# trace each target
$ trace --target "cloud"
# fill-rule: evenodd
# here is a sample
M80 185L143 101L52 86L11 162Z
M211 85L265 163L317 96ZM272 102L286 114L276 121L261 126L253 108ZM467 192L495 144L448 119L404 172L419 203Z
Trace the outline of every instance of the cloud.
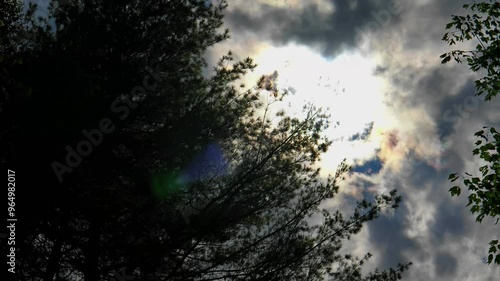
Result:
M435 268L435 275L436 275L441 278L452 276L456 274L457 264L457 259L448 253L441 253L437 254L434 260Z
M270 5L262 1L246 1L255 3L243 5L235 5L227 15L227 21L233 32L241 34L256 33L260 35L261 40L271 41L276 45L285 45L291 42L315 47L324 54L330 56L338 54L344 50L355 47L361 41L362 33L375 32L388 26L396 24L400 21L400 13L404 8L404 1L394 0L382 1L378 0L364 1L324 0L322 1L303 1L302 5L295 4L285 5Z
M409 222L405 219L405 215L408 210L403 206L392 216L387 215L379 217L378 219L368 224L370 244L375 250L380 267L387 268L393 266L399 262L406 262L411 261L412 257L411 252L415 251L419 248L418 241L412 239L405 233L400 231L401 229L405 229Z
M372 60L375 66L370 72L385 83L381 97L384 111L384 118L373 122L371 127L355 131L347 135L349 139L335 141L330 156L325 157L330 165L339 159L334 151L352 151L351 160L357 167L347 180L341 184L341 193L330 205L344 208L353 200L397 188L403 196L403 205L393 214L388 213L371 223L345 247L359 255L370 250L374 255L374 266L386 267L393 266L400 261L413 261L414 265L406 275L406 280L497 280L500 275L500 268L484 265L488 243L499 229L490 221L477 224L466 208L466 196L451 198L448 192L451 185L447 178L449 173L477 170L479 163L472 155L474 133L484 125L500 125L500 98L484 104L480 99L473 99L475 75L464 65L453 64L441 65L439 55L451 49L441 39L452 14L463 14L462 2L453 0L433 1L427 0L401 1L400 13L390 13L390 19L384 18L390 1L379 0L357 1L326 0L320 1L235 1L226 16L227 27L231 29L233 37L226 47L250 55L261 52L270 46L278 48L292 44L305 47L329 60L335 60L347 53L358 53ZM354 93L353 86L345 89L357 98L357 105L340 105L341 118L362 119L372 108L368 93ZM303 99L310 94L299 88L294 98ZM360 71L353 64L345 63L345 71ZM369 40L361 40L358 30L363 31ZM310 68L303 66L304 76L311 74ZM366 83L358 79L353 85ZM319 64L316 60L308 64Z

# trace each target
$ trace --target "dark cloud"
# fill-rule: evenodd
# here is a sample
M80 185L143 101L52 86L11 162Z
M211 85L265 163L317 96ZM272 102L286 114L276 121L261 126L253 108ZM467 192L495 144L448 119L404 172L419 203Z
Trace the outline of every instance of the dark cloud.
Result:
M404 49L418 50L429 47L428 43L440 45L445 44L440 40L445 31L444 27L454 13L463 13L461 1L451 0L436 1L426 5L412 1L396 0L365 0L361 1L333 0L324 0L334 7L334 11L328 14L314 2L305 4L304 8L298 8L292 5L274 6L251 1L253 3L239 7L235 7L226 13L226 25L236 34L258 34L262 40L270 41L279 46L292 42L320 49L325 56L334 56L348 49L357 48L359 43L364 39L377 40L384 40L382 37L378 38L372 34L379 32L394 33L396 37L404 38ZM259 12L250 11L249 6L256 8Z
M448 193L449 186L448 181L440 187L436 186L434 190L429 194L428 198L433 204L436 209L434 222L430 227L430 231L433 239L432 240L436 246L442 245L444 243L457 242L456 239L466 236L467 232L467 229L465 225L464 217L469 216L468 211L464 208L465 204L463 200L450 200Z
M470 118L484 103L481 98L475 97L476 90L475 89L473 79L468 79L466 83L456 95L444 95L439 104L436 117L438 131L441 136L447 136L453 133L453 127L457 122L461 122L463 119ZM439 84L445 87L444 82ZM450 82L448 83L453 83L454 81L447 80Z
M377 0L357 1L357 5L353 6L354 1L336 0L330 0L335 10L330 14L325 14L317 4L313 3L308 4L304 9L293 9L289 7L278 7L262 5L262 12L250 14L244 9L235 9L225 16L233 32L240 33L258 33L263 39L270 40L279 46L292 42L312 46L320 46L324 55L332 56L346 49L355 47L362 39L363 33L375 32L400 22L400 13L404 8L404 1L394 0Z
M460 171L464 170L465 164L463 160L463 155L460 155L455 152L449 151L445 153L444 154L442 158L443 164L446 165L447 169L450 173ZM444 176L446 175L441 175Z
M427 185L435 183L437 178L439 174L437 170L433 167L429 165L426 161L415 156L414 153L409 153L407 156L408 162L407 173L402 175L396 174L396 176L400 176L405 180L401 182L400 185L406 188L412 187L417 188L422 188ZM408 184L410 186L404 186Z
M406 11L408 11L412 13L404 16L411 17L411 20L408 20L404 27L405 32L404 37L404 48L408 50L413 50L418 52L424 49L432 48L436 46L443 46L444 42L440 40L445 32L445 25L451 21L451 16L454 14L464 14L465 10L461 6L467 1L445 0L438 1L432 1L425 5L420 4L416 1L411 1Z
M456 273L457 263L456 258L455 258L451 255L447 253L439 253L435 258L434 262L435 264L435 272L437 276L443 278L443 277L447 277L455 274Z
M449 100L456 96L455 89L457 86L463 83L463 77L469 72L463 67L458 66L452 67L448 67L438 64L433 67L427 68L424 73L422 68L406 65L393 66L392 71L385 71L379 75L389 80L387 81L397 89L405 90L388 93L395 107L403 108L412 108L424 105L426 111L433 119L438 120L443 119L443 114L449 105ZM464 96L462 100L468 95L473 97L474 91L469 82L462 89ZM438 56L436 56L434 61L438 62Z
M387 216L382 216L378 218L375 221L368 223L369 237L371 245L377 249L376 253L382 258L379 266L383 268L392 267L399 262L406 262L410 261L408 257L410 252L416 251L419 247L417 241L410 238L400 230L408 228L408 222L405 218L408 210L403 204L400 208L396 210L395 215L391 217Z

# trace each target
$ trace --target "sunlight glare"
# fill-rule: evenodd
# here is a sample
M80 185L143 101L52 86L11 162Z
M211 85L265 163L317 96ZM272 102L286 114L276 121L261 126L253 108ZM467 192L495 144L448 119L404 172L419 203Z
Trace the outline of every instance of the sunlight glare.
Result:
M277 81L279 88L291 90L295 92L284 100L286 110L288 114L299 117L304 117L301 113L303 106L310 102L321 108L327 109L332 116L332 126L324 133L331 139L335 140L332 148L323 158L323 165L325 170L331 172L343 158L347 158L348 163L353 163L356 159L367 160L374 157L376 149L380 147L382 140L382 133L390 123L384 102L384 83L382 79L373 75L376 64L371 60L356 53L345 53L333 59L327 59L315 53L308 48L294 45L283 47L263 47L256 57L258 66L256 73L271 73L277 69L279 75ZM363 134L372 122L374 127L366 139L348 140L356 134ZM339 126L334 126L336 122L340 122Z

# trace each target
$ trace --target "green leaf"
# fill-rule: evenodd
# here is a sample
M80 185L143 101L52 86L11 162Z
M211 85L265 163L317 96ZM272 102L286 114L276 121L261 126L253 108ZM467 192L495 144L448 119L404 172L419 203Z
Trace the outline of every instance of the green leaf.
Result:
M461 190L459 186L452 186L454 187L450 188L449 192L450 192L452 196L459 196L461 192Z
M444 64L450 61L451 60L451 56L447 55L449 56L447 56L440 62L443 64Z

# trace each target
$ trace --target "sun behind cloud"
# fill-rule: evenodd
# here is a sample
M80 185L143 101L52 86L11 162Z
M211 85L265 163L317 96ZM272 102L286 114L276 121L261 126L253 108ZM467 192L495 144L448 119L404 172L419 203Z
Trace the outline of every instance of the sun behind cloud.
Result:
M332 124L338 122L338 126L332 126L325 133L329 138L335 140L332 148L323 158L323 164L325 173L334 171L339 163L345 158L351 164L357 161L367 161L376 156L376 152L382 144L383 135L375 133L387 130L391 124L384 100L384 91L385 85L382 79L374 75L377 66L376 62L358 53L345 53L333 59L324 58L313 50L306 47L291 44L283 47L274 47L262 45L255 57L258 66L255 73L268 74L278 71L277 83L279 88L288 90L293 92L284 102L283 108L291 115L302 117L302 109L305 104L310 103L328 110L332 117ZM366 134L361 140L352 136ZM371 126L370 131L365 133L367 126Z

